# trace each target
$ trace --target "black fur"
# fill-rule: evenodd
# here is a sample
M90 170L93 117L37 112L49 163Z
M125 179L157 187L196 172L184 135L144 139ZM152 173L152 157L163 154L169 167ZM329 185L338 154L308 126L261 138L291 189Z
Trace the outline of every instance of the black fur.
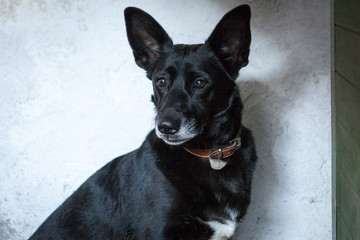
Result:
M255 148L251 132L241 125L242 105L235 81L239 70L248 63L250 40L250 8L245 4L234 9L224 16L206 42L198 45L173 45L172 41L165 31L151 16L139 9L130 7L124 11L129 42L133 50L136 63L147 72L147 77L153 81L154 93L152 98L158 114L156 120L156 130L151 131L139 149L115 159L103 167L92 176L61 205L39 228L30 239L142 239L210 239L215 231L206 223L210 221L225 222L229 215L226 209L232 209L237 213L236 222L243 217L250 202L251 181L256 159ZM242 147L233 155L225 160L229 163L221 171L214 170L210 167L208 159L195 157L184 150L183 146L195 148L213 148L226 144L241 131Z

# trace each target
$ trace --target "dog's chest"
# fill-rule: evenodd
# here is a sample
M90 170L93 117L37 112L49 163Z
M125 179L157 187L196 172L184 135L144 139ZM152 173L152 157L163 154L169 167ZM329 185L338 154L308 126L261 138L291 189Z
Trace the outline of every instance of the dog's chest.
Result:
M215 218L212 220L204 222L214 231L214 232L210 239L211 240L226 240L232 237L235 231L237 226L237 222L236 218L238 217L238 211L230 208L229 207L225 207L224 211L224 215L220 216L222 217Z

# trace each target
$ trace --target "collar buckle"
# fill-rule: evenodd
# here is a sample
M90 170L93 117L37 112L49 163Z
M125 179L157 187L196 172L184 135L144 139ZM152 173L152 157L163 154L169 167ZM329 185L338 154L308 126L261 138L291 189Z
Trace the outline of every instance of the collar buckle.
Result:
M242 137L238 136L236 138L230 141L230 143L232 143L236 142L236 150L240 148L241 146L241 138Z

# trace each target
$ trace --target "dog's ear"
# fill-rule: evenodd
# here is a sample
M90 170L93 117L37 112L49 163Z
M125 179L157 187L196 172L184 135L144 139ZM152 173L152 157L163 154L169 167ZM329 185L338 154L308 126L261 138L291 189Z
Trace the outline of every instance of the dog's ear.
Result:
M251 35L250 28L250 23L251 11L249 5L242 5L235 8L229 12L221 19L208 39L206 43L215 53L221 61L231 76L235 79L238 75L239 68L246 66L248 63L248 58L250 50Z
M172 40L158 22L147 13L138 8L132 7L127 7L124 12L127 32L128 39L134 55L137 65L146 70L148 72L153 65L160 56L161 53L166 51L170 47L173 45Z

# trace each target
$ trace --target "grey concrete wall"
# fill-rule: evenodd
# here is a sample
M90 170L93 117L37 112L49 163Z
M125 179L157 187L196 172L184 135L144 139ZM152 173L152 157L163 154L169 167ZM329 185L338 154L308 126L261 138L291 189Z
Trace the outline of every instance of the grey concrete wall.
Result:
M253 181L252 203L237 235L238 239L331 240L330 92L330 3L325 0L287 0L212 1L208 0L188 1L175 0L137 1L97 1L1 0L0 7L0 239L26 239L54 209L96 170L115 157L137 148L153 125L153 107L150 102L151 84L145 77L144 72L135 65L126 37L123 18L123 8L132 5L142 8L152 14L164 27L176 43L197 43L205 40L221 17L232 8L243 3L250 3L253 12L252 25L253 39L251 51L250 64L242 70L238 80L245 106L244 124L252 129L256 138L259 160Z

